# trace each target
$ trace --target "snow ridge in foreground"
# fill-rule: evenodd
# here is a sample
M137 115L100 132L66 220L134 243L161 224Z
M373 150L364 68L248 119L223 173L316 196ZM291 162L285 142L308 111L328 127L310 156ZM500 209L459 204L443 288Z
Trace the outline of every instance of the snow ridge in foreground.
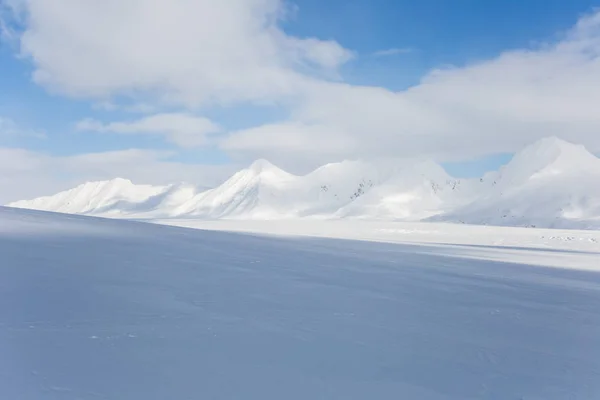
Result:
M141 223L0 208L0 272L0 399L112 399L149 400L206 398L217 399L305 400L322 398L351 400L400 398L426 400L503 399L598 399L600 393L600 275L597 271L551 268L465 258L460 248L310 238L294 239L185 229ZM581 253L547 249L548 253L572 259L574 265L580 264ZM539 257L532 250L520 249L521 254ZM365 225L363 221L341 221ZM479 235L472 235L476 246Z

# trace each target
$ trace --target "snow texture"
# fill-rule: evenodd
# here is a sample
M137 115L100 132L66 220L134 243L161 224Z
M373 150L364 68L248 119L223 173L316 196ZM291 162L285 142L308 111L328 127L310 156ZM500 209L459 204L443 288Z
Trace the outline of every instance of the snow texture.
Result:
M426 220L491 225L586 229L600 229L600 160L582 147L553 137L538 141L517 153L509 164L479 179L455 179L448 175L442 167L432 161L420 160L369 163L361 161L350 161L328 164L304 176L294 176L263 160L258 160L249 167L238 172L220 186L207 190L186 183L160 187L137 185L122 179L105 182L91 182L53 196L11 203L11 207L134 219L171 218L272 220L277 219L363 219L415 221Z
M594 242L562 241L563 250L539 247L553 243L554 231L510 228L512 233L528 239L529 248L503 247L500 252L488 243L506 234L505 228L459 226L459 242L470 238L469 244L378 243L374 240L402 241L408 225L423 230L432 225L438 232L415 233L419 237L430 236L432 241L452 237L453 224L398 224L396 233L389 231L394 224L359 221L301 221L304 235L332 223L329 235L353 226L356 239L366 230L368 241L291 236L295 228L282 228L281 236L188 229L126 221L5 208L0 208L0 251L2 255L0 290L0 399L36 400L294 399L414 399L427 400L504 399L547 400L600 399L600 265ZM522 258L538 259L543 252L563 259L571 268L552 268L507 262ZM596 232L574 231L575 238L595 239ZM229 226L267 222L216 221ZM487 252L504 261L490 261ZM273 227L286 223L271 221Z

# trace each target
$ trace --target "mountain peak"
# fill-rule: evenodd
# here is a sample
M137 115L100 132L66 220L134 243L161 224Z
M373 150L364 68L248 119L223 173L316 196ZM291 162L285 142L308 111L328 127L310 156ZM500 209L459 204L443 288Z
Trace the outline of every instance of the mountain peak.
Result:
M512 183L525 182L533 178L536 178L577 173L584 171L595 171L600 170L600 160L588 151L584 146L574 144L556 137L548 137L539 140L517 152L509 163L501 169L499 173L502 180L506 183Z
M102 187L115 186L133 186L133 183L128 179L118 177L113 179L105 180L91 181L83 183L77 186L77 188L93 187L104 186Z
M279 168L268 161L269 160L263 159L257 159L250 165L248 169L256 173L260 173L264 171L276 170L280 170L280 168Z
M132 181L128 179L119 177L118 177L108 181L110 182L117 183L132 184Z
M547 166L559 163L564 167L571 168L577 168L590 163L597 164L600 160L592 154L582 145L577 145L554 136L541 139L526 147L515 155L514 160L518 160L523 163L534 164L541 166Z
M134 186L133 182L131 180L123 178L118 177L113 179L112 179L102 182L107 186L116 186L120 187L127 186Z
M258 159L251 164L245 171L253 176L259 176L264 178L266 177L286 180L294 176L276 166L270 162L264 159Z
M85 183L75 188L50 196L10 204L9 206L62 212L123 217L171 217L264 219L318 217L417 220L441 214L450 220L473 221L492 221L503 225L532 220L537 225L554 224L557 219L566 220L600 219L600 192L595 184L600 178L600 160L584 148L556 137L549 137L537 141L516 154L509 164L479 180L460 180L450 177L440 165L431 160L417 158L344 161L325 165L305 175L297 176L288 173L264 159L259 159L236 173L219 186L208 190L201 190L190 184L176 184L165 186L136 185L123 178Z
M544 153L555 152L553 153L577 152L581 153L583 152L588 153L588 152L583 145L575 144L559 138L554 136L543 138L525 147L520 153L529 153L533 152L540 153Z

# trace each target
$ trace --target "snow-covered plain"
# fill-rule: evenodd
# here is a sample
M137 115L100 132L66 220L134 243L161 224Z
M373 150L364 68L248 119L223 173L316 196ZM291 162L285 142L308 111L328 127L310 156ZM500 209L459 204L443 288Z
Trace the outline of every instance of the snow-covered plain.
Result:
M73 189L54 195L8 204L13 207L130 219L151 218L240 219L251 220L312 219L353 219L417 221L427 220L489 225L589 229L600 229L600 160L583 147L555 138L545 138L523 149L507 165L478 179L457 179L452 177L439 165L432 161L420 159L370 162L350 161L327 164L306 175L298 176L286 172L264 160L258 160L217 187L208 189L182 183L164 186L136 185L125 179L85 183Z
M238 232L294 238L302 237L347 239L374 242L416 245L421 247L413 247L414 252L428 252L431 245L436 246L436 253L467 258L515 262L552 267L600 270L600 231L502 227L444 223L418 222L397 222L362 220L302 220L280 221L230 220L209 221L194 219L157 219L146 221L160 224L214 231Z
M296 221L303 226L280 222L203 221L205 230L5 208L0 208L0 366L0 399L109 399L114 400L213 399L424 399L524 399L529 400L600 399L600 257L594 232L473 227L444 224L402 224L356 221ZM224 231L259 231L263 234Z

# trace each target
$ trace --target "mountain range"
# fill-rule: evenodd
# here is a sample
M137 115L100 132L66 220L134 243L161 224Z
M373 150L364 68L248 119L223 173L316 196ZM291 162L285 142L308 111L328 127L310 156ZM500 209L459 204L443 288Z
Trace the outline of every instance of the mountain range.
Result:
M137 185L128 180L119 178L108 181L86 183L55 195L10 203L12 207L129 219L168 218L234 219L351 218L414 221L440 221L495 225L593 229L600 228L600 160L582 146L553 137L540 140L517 153L508 164L477 179L456 179L447 174L444 168L432 161L416 159L391 162L344 161L325 165L304 176L293 175L264 160L259 160L235 174L219 186L208 189L185 183L163 186Z

